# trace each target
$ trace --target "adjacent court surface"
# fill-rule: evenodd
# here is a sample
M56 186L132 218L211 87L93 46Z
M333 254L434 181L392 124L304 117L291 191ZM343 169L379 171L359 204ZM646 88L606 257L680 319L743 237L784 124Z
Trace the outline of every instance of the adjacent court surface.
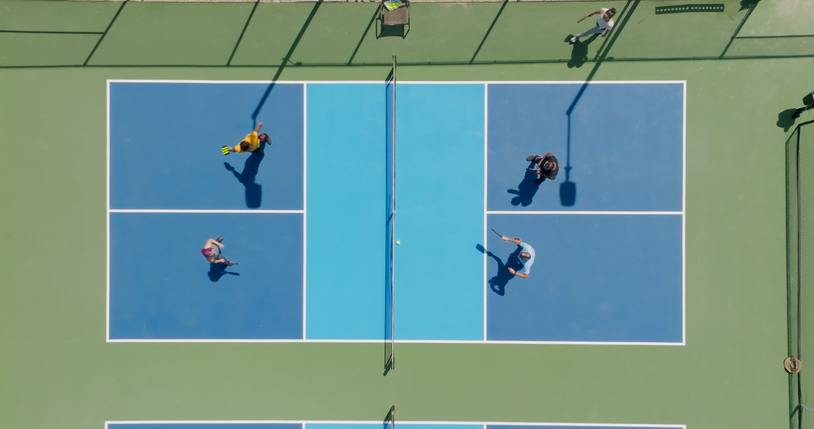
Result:
M383 279L392 267L395 274L395 340L423 342L541 342L675 345L684 343L684 128L685 90L683 82L499 83L397 83L396 90L396 247L393 265L385 257L386 178L387 84L380 82L270 82L108 81L108 341L383 341L390 312ZM517 247L492 233L491 229L533 245L537 255L528 280L511 276L507 269L517 264ZM233 146L260 122L273 141L259 153L222 155L221 145ZM525 156L549 152L559 158L560 170L557 180L538 183ZM229 268L207 262L199 253L206 239L225 236L223 254L240 264Z

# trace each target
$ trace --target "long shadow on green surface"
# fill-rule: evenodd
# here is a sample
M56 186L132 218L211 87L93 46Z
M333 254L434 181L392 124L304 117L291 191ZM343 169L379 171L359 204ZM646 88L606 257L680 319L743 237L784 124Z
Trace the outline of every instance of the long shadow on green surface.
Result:
M594 35L584 41L578 41L572 45L571 59L567 63L568 68L579 68L583 66L588 60L588 46L600 36Z
M401 56L403 65L449 66L454 65L504 65L565 63L573 67L591 62L609 61L620 62L655 61L678 61L801 58L813 58L814 53L787 51L780 54L775 54L758 45L735 44L739 42L747 43L758 38L738 35L760 0L722 0L728 10L739 5L739 12L746 10L733 31L724 34L713 24L697 24L698 13L671 14L686 16L680 23L682 32L697 30L710 33L703 44L696 45L683 43L665 47L649 29L637 27L637 31L631 32L624 28L626 23L619 22L608 38L615 39L624 31L629 34L615 55L610 54L611 41L605 41L606 46L600 47L601 57L590 58L575 51L571 51L571 58L554 58L494 59L484 58L481 50L504 14L507 2L503 3L487 29L479 44L468 59L452 60L421 60L423 50L430 48L437 53L438 46L429 47L404 44L394 44L392 54L399 54L399 50L404 49L410 53ZM6 42L4 48L25 54L20 58L6 61L13 62L0 68L126 67L180 67L187 68L254 67L271 68L262 64L233 66L231 60L239 46L246 43L244 36L253 18L254 8L228 57L212 64L89 64L105 35L117 25L117 18L125 9L123 1L103 32L95 31L43 31L0 28L0 34L26 33L35 36L72 37L83 34L100 34L89 55L85 54L77 62L69 64L41 64L46 61L36 56L37 49L14 45L27 43L31 40L22 36L13 43ZM388 57L380 61L354 62L359 55L378 11L367 21L364 33L344 62L319 61L319 56L297 62L292 61L293 55L323 2L315 2L306 20L300 28L298 34L279 64L272 80L276 81L287 67L322 67L389 66ZM636 25L656 17L649 7L642 9L639 1L626 2L623 20L629 20L631 16L638 15ZM452 37L453 42L440 48L449 50L448 58L459 57L461 50L469 41ZM800 36L767 36L779 42L783 40L799 40ZM273 87L271 83L254 115L253 120ZM324 41L326 52L330 51L330 45L335 38L326 37ZM649 51L637 50L640 43L645 43ZM714 51L715 42L722 44L722 50ZM522 30L518 30L517 37L528 37ZM693 51L700 53L703 49L704 55L693 55ZM652 6L654 2L646 2L645 6ZM67 42L54 39L58 44ZM518 56L528 53L518 51Z
M380 9L376 9L371 17L366 28L357 44L346 65L353 65L353 60L357 54L362 44L370 30L373 26L380 13Z
M91 51L83 64L83 65L87 65L98 48L114 24L116 20L121 13L125 6L126 2L123 2L100 37L93 49Z
M504 0L501 6L484 36L474 53L469 62L471 64L475 63L475 59L489 36L491 32L505 8L508 3L508 0Z
M230 56L226 64L227 66L230 65L233 58L238 49L243 38L251 22L257 8L259 1L256 1L245 23L240 35L237 40Z
M251 116L253 122L252 126L255 127L257 116L264 105L274 87L275 83L279 78L286 66L290 63L293 54L321 5L322 5L322 1L317 1L314 5L309 15L306 19L286 55L282 59L282 61L270 83L257 106Z

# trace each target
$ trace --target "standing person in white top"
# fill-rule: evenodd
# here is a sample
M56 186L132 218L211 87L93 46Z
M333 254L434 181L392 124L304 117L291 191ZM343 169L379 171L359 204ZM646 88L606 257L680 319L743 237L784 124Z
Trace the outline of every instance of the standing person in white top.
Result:
M601 37L606 37L613 27L615 21L611 18L617 13L615 8L606 9L608 8L601 8L600 10L592 12L588 16L599 14L600 16L596 22L596 26L588 30L583 33L573 37L569 40L571 44L578 42L580 38L595 34L602 33Z

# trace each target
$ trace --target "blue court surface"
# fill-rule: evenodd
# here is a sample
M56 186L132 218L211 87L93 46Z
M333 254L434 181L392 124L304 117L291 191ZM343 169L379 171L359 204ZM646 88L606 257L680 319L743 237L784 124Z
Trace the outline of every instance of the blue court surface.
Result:
M302 293L303 275L303 227L301 214L258 213L111 213L110 220L112 253L110 260L110 302L110 339L231 339L235 338L262 339L271 338L302 339L303 301ZM199 252L207 238L214 238L212 233L224 236L222 255L240 264L231 267L208 263Z
M399 83L396 87L396 198L394 275L395 281L395 340L405 342L557 342L633 344L684 344L684 84L680 82L576 83ZM387 175L388 86L384 82L322 83L109 81L109 236L108 341L382 341L388 338L390 302L384 281L391 267L386 256ZM510 276L506 267L516 263L515 245L501 241L491 230L527 241L537 252L528 280ZM260 153L223 155L220 146L233 146L256 126L259 120L274 142ZM537 183L525 157L552 151L561 164L557 180ZM229 268L207 262L199 252L207 238L225 236L223 254L240 264Z
M179 84L144 82L109 82L109 177L111 209L248 209L303 210L303 161L304 150L303 84L276 84L272 87L267 83L234 85L224 84ZM255 115L264 124L261 130L273 138L263 155L248 156L236 153L224 157L221 146L234 146L256 127Z
M488 184L488 211L679 211L683 210L684 85L675 83L562 84L539 85L519 84L489 84ZM556 182L534 184L535 176L518 167L531 166L524 160L529 154L543 155L550 151L558 158L560 169Z
M191 422L106 422L106 429L393 429L391 422L305 422L300 423L292 422L266 422L258 421L236 422ZM555 424L551 423L527 424L454 422L397 422L398 427L403 427L407 429L575 429L682 429L686 427L682 425L646 425L638 424L634 425L614 424L599 425L595 424Z

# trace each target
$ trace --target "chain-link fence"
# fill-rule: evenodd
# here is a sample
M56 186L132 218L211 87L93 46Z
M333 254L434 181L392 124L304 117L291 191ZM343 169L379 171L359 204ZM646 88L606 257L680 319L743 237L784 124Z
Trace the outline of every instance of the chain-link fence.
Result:
M741 30L760 0L725 0L714 4L704 0L636 0L600 2L570 1L483 1L461 2L414 1L409 4L410 23L408 29L394 38L382 29L380 2L201 2L91 1L39 1L5 2L0 19L0 67L149 67L172 66L207 67L284 67L388 65L392 55L398 55L401 65L564 63L571 67L601 61L696 60L814 56L814 37L782 36L740 36ZM570 45L569 38L594 26L598 15L576 22L600 7L616 8L615 27L607 37L593 36Z
M796 429L814 429L814 368L809 367L814 365L814 121L799 124L787 142L787 196L788 266L789 354L801 362L798 373L791 375L790 396L792 427Z

